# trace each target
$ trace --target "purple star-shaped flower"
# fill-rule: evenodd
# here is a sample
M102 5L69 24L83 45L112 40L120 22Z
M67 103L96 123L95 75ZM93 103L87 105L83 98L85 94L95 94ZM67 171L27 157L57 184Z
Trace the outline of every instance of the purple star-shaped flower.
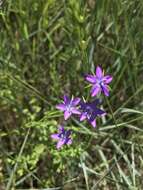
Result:
M77 108L78 105L80 101L80 98L75 98L69 99L69 97L65 95L64 98L64 99L63 103L56 106L56 108L64 112L64 119L66 120L73 114L80 114L80 112Z
M81 113L80 117L80 121L82 121L86 119L88 120L90 124L94 127L96 127L96 117L101 115L101 116L106 114L104 111L98 108L97 109L97 105L100 103L99 99L97 99L92 102L86 102L82 101L80 104Z
M67 144L71 144L72 142L72 140L70 136L71 134L71 130L65 130L63 126L59 126L59 132L55 134L52 134L51 137L52 138L58 141L56 146L58 150L59 149L64 145Z
M91 93L92 97L97 95L98 93L102 92L106 95L104 96L109 96L109 88L108 84L112 81L112 76L108 75L104 76L104 74L101 68L102 67L97 66L96 71L96 75L86 75L86 77L85 77L87 81L91 83L93 85L91 91Z

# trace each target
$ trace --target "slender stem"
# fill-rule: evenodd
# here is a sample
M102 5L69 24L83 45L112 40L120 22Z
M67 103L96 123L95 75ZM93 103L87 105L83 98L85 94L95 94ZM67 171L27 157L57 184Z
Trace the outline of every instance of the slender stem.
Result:
M18 163L22 154L24 149L29 135L30 129L29 127L27 133L25 137L22 145L19 153L18 156L17 160L12 171L7 185L6 190L10 190L13 182L14 176L18 166Z
M109 108L110 112L112 116L112 118L116 127L118 127L117 122L116 124L116 119L112 110L109 100L108 101L107 97L104 96L106 102ZM109 136L102 144L103 145L107 143L114 135L115 131L110 138ZM121 138L121 137L120 136L120 138ZM121 142L122 142L122 141L121 140Z
M114 114L112 110L112 108L108 99L107 98L106 96L105 99L108 106L112 116L112 118L115 124L116 127L117 125L116 120Z

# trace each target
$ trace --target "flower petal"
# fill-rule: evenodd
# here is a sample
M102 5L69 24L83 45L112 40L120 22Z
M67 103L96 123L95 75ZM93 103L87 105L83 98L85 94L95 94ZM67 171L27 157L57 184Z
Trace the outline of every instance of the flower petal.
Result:
M91 90L91 96L93 97L97 95L100 91L100 86L96 85L94 85Z
M100 99L97 99L93 100L93 101L88 103L89 105L92 109L96 109L97 105L100 104L101 104L101 100Z
M73 114L71 112L67 111L65 111L64 114L64 119L66 120Z
M65 143L69 145L72 144L72 139L68 139L67 143Z
M91 123L91 124L95 129L96 125L96 120L93 120Z
M65 104L69 104L70 102L70 98L68 96L64 95L64 100Z
M101 67L99 66L97 66L96 71L96 76L101 79L103 77L103 73Z
M66 137L68 138L71 134L71 130L67 130L66 133Z
M55 107L58 109L64 111L65 109L65 104L59 104Z
M52 134L51 137L52 138L56 140L57 140L61 139L59 138L59 134Z
M72 111L72 113L80 115L82 113L80 111L75 108L73 108Z
M96 76L92 75L86 75L85 79L89 82L94 84L96 81Z
M85 110L87 105L86 104L84 101L81 101L80 104L80 109Z
M58 127L59 133L64 133L65 130L63 126L61 125L59 125L59 129Z
M107 114L102 110L98 108L96 108L96 114L98 115L102 115L102 116Z
M104 80L106 84L108 84L112 81L113 77L109 75L107 75L102 79Z
M103 85L102 87L103 93L106 95L104 96L109 96L109 90L107 85Z
M82 115L81 113L80 120L81 121L82 121L86 119L86 115L83 113Z
M58 142L56 147L58 148L56 149L60 149L64 144L64 140L59 140L59 142Z
M77 106L80 101L80 98L74 98L72 101L72 105L76 106L76 104Z

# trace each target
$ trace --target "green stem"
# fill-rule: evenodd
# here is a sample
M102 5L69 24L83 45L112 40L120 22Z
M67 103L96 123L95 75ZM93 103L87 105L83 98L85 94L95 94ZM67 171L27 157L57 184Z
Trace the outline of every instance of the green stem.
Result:
M30 129L31 128L29 128L26 135L22 145L19 153L18 156L17 160L12 171L7 185L6 190L10 190L13 182L14 176L18 166L18 163L22 154L24 149L29 135Z

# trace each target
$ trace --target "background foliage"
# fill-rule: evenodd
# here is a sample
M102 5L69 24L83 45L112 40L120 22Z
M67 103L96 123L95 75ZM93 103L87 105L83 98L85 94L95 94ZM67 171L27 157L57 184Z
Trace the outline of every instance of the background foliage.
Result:
M142 179L143 173L143 100L143 53L142 51L143 45L142 41L143 37L143 0L68 0L30 0L26 1L16 0L4 0L1 6L0 13L0 129L0 189L44 188L48 187L58 189L93 189L109 190L113 189L138 190L143 189L143 183ZM56 131L58 123L62 122L61 115L55 108L64 93L73 94L76 96L89 96L83 76L87 73L94 72L96 65L102 66L106 73L111 73L114 78L112 85L112 91L109 99L104 99L104 109L110 114L98 122L98 127L94 129L86 124L81 124L75 119L66 124L76 132L73 136L75 142L69 147L65 147L60 151L56 151L55 144L50 138L50 134Z

